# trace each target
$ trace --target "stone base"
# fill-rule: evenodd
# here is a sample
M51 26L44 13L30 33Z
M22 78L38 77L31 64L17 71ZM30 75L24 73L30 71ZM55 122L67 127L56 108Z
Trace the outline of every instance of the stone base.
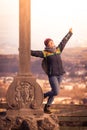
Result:
M10 112L10 110L8 111L6 116L2 118L0 118L0 129L3 130L11 130L9 129L14 130L59 130L59 127L58 122L59 124L58 117L56 115L52 114L44 114L43 112L43 115L38 114L36 115L32 114L34 115L30 114L30 110L28 113L28 110L24 109L22 110L18 111L20 112L12 110Z
M14 79L10 86L9 87L7 91L6 99L9 107L12 109L16 109L27 108L40 108L42 104L43 100L43 92L40 86L36 81L36 80L33 76L29 75L25 76L26 75L17 75Z
M34 116L39 117L43 115L44 113L43 114L43 109L42 108L36 109L31 109L21 108L23 109L15 110L8 110L7 112L7 116L12 116L10 117L19 116L25 117L29 115L36 115Z

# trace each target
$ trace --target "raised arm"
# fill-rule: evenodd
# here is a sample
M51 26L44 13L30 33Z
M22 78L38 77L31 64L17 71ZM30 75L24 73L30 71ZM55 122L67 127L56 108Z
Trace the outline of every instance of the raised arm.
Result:
M72 28L70 28L68 33L66 35L62 40L58 46L58 49L59 47L61 52L62 52L66 44L72 35L73 33L72 32Z

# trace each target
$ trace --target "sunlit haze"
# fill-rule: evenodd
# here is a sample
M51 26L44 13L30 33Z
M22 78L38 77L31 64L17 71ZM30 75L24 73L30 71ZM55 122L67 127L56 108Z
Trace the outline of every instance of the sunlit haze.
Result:
M71 26L73 30L73 35L69 42L68 42L66 47L87 47L87 5L86 7L87 0L31 0L31 49L37 50L43 50L44 48L44 44L43 42L45 38L49 37L53 39L56 45L60 44L59 43L66 34ZM19 39L19 15L19 1L17 0L0 0L0 54L7 54L14 53L18 53Z

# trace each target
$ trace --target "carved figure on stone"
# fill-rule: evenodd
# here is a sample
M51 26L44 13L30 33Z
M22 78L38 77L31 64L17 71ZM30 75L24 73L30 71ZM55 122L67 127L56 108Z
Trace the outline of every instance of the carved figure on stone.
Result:
M26 81L21 81L23 82L18 82L18 83L16 87L16 91L15 98L17 102L21 102L23 104L27 104L27 102L31 102L30 103L33 101L34 97L34 88L35 87L31 86L31 84Z

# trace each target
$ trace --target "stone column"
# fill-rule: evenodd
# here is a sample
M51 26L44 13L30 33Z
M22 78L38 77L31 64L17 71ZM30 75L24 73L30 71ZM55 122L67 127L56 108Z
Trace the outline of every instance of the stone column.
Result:
M31 39L30 27L31 21L30 23L31 15L30 4L30 0L19 0L19 74L23 75L27 75L25 74L29 75L30 73L30 40L31 42L30 37Z
M37 109L39 113L43 100L43 93L41 88L38 83L37 83L35 78L32 75L30 71L30 0L19 0L19 71L17 75L12 83L9 87L7 93L7 102L9 106L13 109L22 109L27 108L28 110ZM35 112L35 111L36 110L32 111Z

